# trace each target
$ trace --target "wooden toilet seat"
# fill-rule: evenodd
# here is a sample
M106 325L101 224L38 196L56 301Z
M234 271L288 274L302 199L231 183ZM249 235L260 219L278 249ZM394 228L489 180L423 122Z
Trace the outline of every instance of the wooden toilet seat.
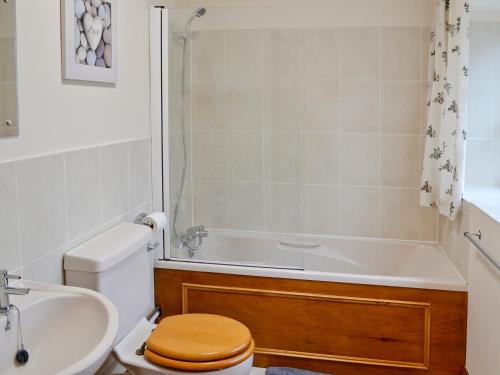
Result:
M146 344L145 358L149 361L160 366L178 369L186 371L208 371L222 369L234 366L248 359L253 353L255 346L248 328L241 323L233 319L217 315L205 314L185 314L168 317L163 319L149 337Z
M163 357L146 348L144 355L145 359L154 364L161 366L185 371L198 372L220 370L235 366L243 362L253 355L255 345L252 339L251 343L245 351L235 356L224 359L214 361L202 362L197 362L181 361Z

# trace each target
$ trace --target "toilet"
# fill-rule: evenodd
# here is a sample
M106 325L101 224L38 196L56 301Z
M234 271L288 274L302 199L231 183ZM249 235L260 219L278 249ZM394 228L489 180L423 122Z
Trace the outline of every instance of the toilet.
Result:
M153 260L147 250L147 245L153 238L152 230L148 227L140 224L123 223L112 228L66 253L64 259L64 265L67 285L82 287L92 289L105 295L113 302L118 311L120 322L113 355L98 373L104 375L113 373L115 359L133 375L149 375L168 374L177 375L193 373L202 374L233 375L248 375L252 367L255 344L247 327L234 319L217 315L205 314L186 314L166 317L157 325L145 318L154 307L153 285ZM136 354L145 342L143 353Z

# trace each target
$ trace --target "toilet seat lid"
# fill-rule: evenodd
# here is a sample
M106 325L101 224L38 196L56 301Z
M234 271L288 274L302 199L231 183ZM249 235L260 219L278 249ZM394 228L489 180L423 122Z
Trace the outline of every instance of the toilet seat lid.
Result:
M236 320L218 315L204 314L184 314L164 318L150 336L147 341L147 347L157 355L174 360L193 362L217 361L238 355L250 347L252 339L250 332L246 326Z

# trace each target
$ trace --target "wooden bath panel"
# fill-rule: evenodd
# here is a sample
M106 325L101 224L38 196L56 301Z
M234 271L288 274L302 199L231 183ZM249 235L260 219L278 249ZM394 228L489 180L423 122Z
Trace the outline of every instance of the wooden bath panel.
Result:
M183 283L182 288L183 313L204 312L223 315L228 312L250 328L256 344L255 353L292 357L400 367L427 369L429 364L430 326L430 307L429 303L362 298L256 289Z
M155 269L156 299L165 316L181 313L201 312L224 315L238 320L248 326L251 331L256 344L254 364L259 367L276 366L289 366L342 375L386 375L413 374L460 375L464 368L465 359L466 293L298 280L207 273L161 269Z

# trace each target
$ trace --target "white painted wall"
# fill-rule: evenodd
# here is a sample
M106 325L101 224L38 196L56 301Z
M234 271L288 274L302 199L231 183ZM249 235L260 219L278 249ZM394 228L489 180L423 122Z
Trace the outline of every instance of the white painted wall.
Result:
M467 346L467 369L471 375L497 375L500 367L500 314L500 272L494 269L472 244L470 244L469 289L468 331ZM471 208L471 216L470 231L475 233L480 229L483 236L481 243L496 260L500 263L500 223L475 207Z
M417 26L422 27L431 26L435 0L167 0L168 9L179 8L193 9L202 6L207 7L210 13L212 7L211 17L204 17L197 22L200 28L207 28L210 22L216 22L219 28L232 27L242 27L259 24L264 27L271 26L273 22L278 22L281 27L287 18L291 24L300 27L312 26L316 27L327 26Z
M86 84L63 82L61 76L60 0L17 0L18 59L20 126L20 137L9 140L0 140L0 162L14 160L46 154L146 137L150 135L149 114L149 6L153 0L118 0L118 83L115 87L90 83Z

